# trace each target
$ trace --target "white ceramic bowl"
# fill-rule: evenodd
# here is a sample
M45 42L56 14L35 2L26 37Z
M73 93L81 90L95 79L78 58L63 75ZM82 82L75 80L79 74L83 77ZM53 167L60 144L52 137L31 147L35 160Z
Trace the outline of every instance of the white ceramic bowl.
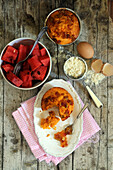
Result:
M3 60L1 60L2 56L4 53L8 45L12 46L16 48L18 48L20 44L26 45L30 45L34 44L35 39L34 41L33 39L24 37L25 38L19 38L12 41L7 44L2 51L0 57L0 67L1 73L5 80L12 86L18 89L25 90L31 90L36 88L40 86L46 81L50 74L52 66L52 61L51 56L49 52L45 46L40 42L38 42L40 45L46 49L47 53L50 58L50 63L48 72L46 76L42 82L38 82L37 80L37 84L36 82L32 87L28 88L18 87L13 84L5 77L2 67L1 67Z

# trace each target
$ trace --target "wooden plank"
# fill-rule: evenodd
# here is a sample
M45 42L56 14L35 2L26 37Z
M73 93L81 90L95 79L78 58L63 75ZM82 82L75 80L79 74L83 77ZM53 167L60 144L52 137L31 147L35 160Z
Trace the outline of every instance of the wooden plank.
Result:
M112 19L113 22L113 1L112 0L108 0L108 8L109 14Z
M51 162L47 164L45 161L41 161L43 162L39 162L38 167L37 169L40 170L57 170L57 166L56 166Z
M113 148L108 148L108 169L112 169L111 170L113 169L113 155L112 157L113 153Z
M86 0L86 1L82 2L84 1L75 2L74 6L82 21L82 32L80 37L78 41L86 41L92 44L92 45L95 50L96 42L96 24L95 15L95 11L92 11L90 2ZM98 143L94 145L93 143L87 143L87 142L79 148L74 152L74 161L73 168L76 169L96 169L97 153L97 151ZM88 94L85 88L82 84L82 82L79 82L78 84L77 82L75 87L82 100L83 100L85 104L87 102L89 103L89 107L91 114L94 112L95 108L95 106L91 99L90 99ZM76 48L76 44L74 50L77 54ZM79 5L79 9L76 3L80 3ZM92 26L93 23L93 28ZM91 21L90 19L91 17ZM86 61L87 63L87 60Z
M106 117L107 109L106 105L107 103L107 99L105 96L103 99L103 94L107 95L107 83L105 80L105 84L101 83L101 85L96 87L97 88L93 88L93 90L97 95L104 105L103 110L96 108L92 107L91 109L91 113L92 113L97 122L100 126L102 130L101 132L100 130L100 139L99 144L95 149L95 153L94 158L96 158L96 163L95 168L98 169L104 168L107 169L107 148L106 144L107 132L106 126L107 122L107 115ZM91 37L91 36L88 38L92 39L92 37L96 36L96 41L95 48L96 54L95 52L95 57L100 58L103 60L106 60L107 58L107 53L104 54L104 57L102 52L104 48L105 49L107 50L107 35L105 31L107 28L107 24L105 24L101 23L102 19L100 19L100 16L103 17L107 11L105 3L107 1L100 3L96 1L95 4L92 4L92 8L95 13L97 13L97 17L96 18L94 17L96 21L96 24L97 34ZM94 32L95 31L92 27L92 31ZM106 16L107 17L108 17L107 13ZM104 134L103 136L103 132L104 130ZM104 164L103 162L102 160L104 160ZM104 42L103 40L104 37ZM98 153L97 151L98 148ZM92 24L93 26L93 23Z
M87 28L86 32L83 26L83 30L82 28L83 34L82 33L81 38L82 40L86 40L93 45L95 52L95 57L100 57L101 59L101 49L102 51L101 42L102 40L104 35L104 31L100 31L100 29L105 29L97 21L96 23L97 13L98 10L101 15L104 9L104 13L106 9L106 7L101 4L97 1L84 1L86 2L82 3L80 13L80 17L81 17L83 21L83 25L84 27L85 25L85 29ZM98 162L100 166L101 169L102 163L100 163L102 158L106 160L104 163L105 169L107 166L106 151L106 146L104 149L105 154L103 154L104 156L103 158L101 154L100 153L100 148L104 145L96 143L98 144L94 145L96 144L88 144L87 148L88 149L84 148L84 152L85 158L84 160L82 155L83 151L83 145L82 148L79 148L79 152L78 150L80 156L77 156L75 159L75 169L78 168L82 168L82 165L84 166L84 169L96 169L98 166ZM102 125L102 128L106 129L104 123L100 123L102 115L100 114L102 114L101 110L97 109L92 101L93 100L88 100L88 95L86 100L86 97L84 100L85 102L88 101L90 102L90 111L96 120L98 124ZM92 88L95 93L99 96L100 100L103 100L102 94L105 93L106 95L107 91L105 89L106 88L101 86L97 88ZM101 140L102 138L102 143L105 142L105 138L103 136L99 139ZM107 48L107 42L105 41L104 47L106 50ZM106 98L105 98L103 102L106 104L107 103ZM88 155L90 150L94 153L89 155ZM104 110L105 113L107 111L105 107ZM83 164L81 165L81 160L83 160ZM105 40L106 40L107 40L107 36L105 36ZM107 121L107 117L105 117L105 121ZM97 152L98 147L99 146L100 146L98 151L98 152ZM82 96L84 99L84 94ZM106 132L106 137L107 135L107 130ZM85 143L84 146L85 148L86 147ZM99 158L98 157L98 153L99 152ZM106 59L106 54L105 57ZM81 92L80 95L81 97ZM80 153L81 150L81 155ZM97 36L98 34L98 38ZM106 87L106 84L105 85ZM104 90L104 93L103 91Z
M18 91L12 87L5 82L4 87L4 152L3 157L4 155L3 165L4 169L8 169L10 166L13 169L17 169L21 168L21 147L20 149L21 143L21 136L16 124L13 118L12 117L11 113L18 107L19 107L19 103L21 102L20 93L16 92ZM13 158L17 157L16 158L16 159ZM10 90L10 95L9 93ZM13 101L13 106L12 104Z
M1 121L0 126L0 169L2 169L3 165L3 153L4 143L3 138L4 140L3 136L4 126L4 121L3 123L4 119L4 113L3 115L4 111L4 98L3 100L4 96L4 83L2 75L0 73L0 123ZM0 15L0 34L1 40L3 43L0 43L0 50L1 52L4 46L4 12L3 4L0 0L0 12L1 10Z
M113 125L112 121L113 117L112 115L113 109L113 76L112 76L108 78L108 147L113 147ZM113 35L112 37L113 33L113 23L110 17L109 19L109 30L108 45L108 62L113 65L113 59L112 61L113 51Z
M21 18L21 28L20 37L31 37L31 38L36 40L39 29L39 17L38 13L39 9L39 2L37 1L33 2L29 1L21 1L21 5L20 3L18 7L20 7L22 12L20 16ZM21 157L22 161L22 170L26 170L37 169L37 161L33 154L32 153L26 141L22 135L21 140L21 149L22 153ZM37 89L26 91L22 91L21 98L22 101L24 101L36 95L38 89L36 88Z
M100 139L99 143L98 158L97 167L98 169L105 168L103 169L108 169L108 152L107 148L108 140L107 142L108 134L108 117L107 113L108 105L107 96L108 98L107 89L107 79L100 85L102 86L97 87L96 90L97 94L99 94L99 97L102 102L104 105L102 111L101 109L100 120L100 126L102 130L100 133ZM100 5L100 9L97 16L97 26L98 30L97 45L97 53L98 57L100 57L103 61L107 61L107 46L108 40L107 42L108 36L108 21L109 17L108 16L107 5L107 1L102 1ZM103 97L103 93L105 96L107 97Z
M4 124L3 123L4 119L4 115L3 114L4 110L3 103L4 103L3 96L4 98L3 91L4 88L3 87L4 84L2 76L0 74L0 123L1 121L0 126L0 156L1 154L0 159L0 167L2 170L3 163L2 165L3 161L3 146L4 148L3 136Z
M21 147L20 149L21 143L21 136L16 124L14 120L11 115L14 110L16 110L17 107L19 107L19 103L21 102L21 92L15 89L5 82L4 83L4 132L3 130L4 136L4 144L3 163L3 169L20 169L21 167ZM11 2L7 1L9 2L4 2L3 6L4 10L4 27L5 31L4 33L5 41L5 45L10 41L14 39L15 37L15 16L14 1Z

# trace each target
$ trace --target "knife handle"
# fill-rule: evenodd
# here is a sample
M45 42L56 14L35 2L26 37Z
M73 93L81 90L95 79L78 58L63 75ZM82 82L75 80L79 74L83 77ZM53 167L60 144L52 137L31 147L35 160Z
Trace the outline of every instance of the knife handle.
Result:
M103 107L103 104L102 103L94 93L90 88L89 86L86 86L86 88L89 94L98 108Z

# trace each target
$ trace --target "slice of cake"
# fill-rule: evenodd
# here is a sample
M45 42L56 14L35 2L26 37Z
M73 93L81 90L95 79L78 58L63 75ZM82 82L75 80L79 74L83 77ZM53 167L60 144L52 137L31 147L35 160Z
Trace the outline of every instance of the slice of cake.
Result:
M70 115L72 112L74 108L74 102L72 97L69 92L68 92L64 89L60 87L54 87L50 89L44 94L41 104L42 110L48 110L48 109L53 107L56 106L59 108L59 114L63 122L65 120L69 117L70 117Z

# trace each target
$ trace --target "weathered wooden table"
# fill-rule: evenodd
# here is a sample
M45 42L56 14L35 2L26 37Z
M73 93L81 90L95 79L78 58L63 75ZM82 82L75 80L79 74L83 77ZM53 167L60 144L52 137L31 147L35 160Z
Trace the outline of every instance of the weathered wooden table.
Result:
M34 157L14 120L11 113L19 107L21 102L37 94L40 89L38 88L34 90L28 91L24 91L18 90L12 87L4 81L2 76L0 74L0 144L0 163L1 169L8 170L45 170L49 169L68 170L113 170L113 77L106 78L104 82L98 87L93 88L93 91L97 94L105 106L101 109L96 108L93 102L89 97L84 87L80 83L76 83L72 82L75 88L84 102L91 102L89 109L91 113L101 128L101 130L99 134L100 138L99 142L94 144L87 142L70 155L57 166L56 167L52 164L47 165L45 162L40 162ZM0 0L0 50L2 50L5 45L12 40L19 37L30 37L35 39L38 33L43 26L45 19L49 12L56 8L60 6L61 0ZM92 44L94 48L95 52L95 56L100 58L113 64L113 24L111 19L108 14L107 0L68 0L64 2L63 7L67 7L72 9L78 13L82 21L82 33L80 37L79 41L85 40ZM48 80L55 78L61 78L66 79L62 69L64 58L59 56L59 47L53 44L45 35L40 41L46 45L52 56L53 64L51 75ZM67 49L72 53L77 54L76 49L76 42L75 44L65 47Z

